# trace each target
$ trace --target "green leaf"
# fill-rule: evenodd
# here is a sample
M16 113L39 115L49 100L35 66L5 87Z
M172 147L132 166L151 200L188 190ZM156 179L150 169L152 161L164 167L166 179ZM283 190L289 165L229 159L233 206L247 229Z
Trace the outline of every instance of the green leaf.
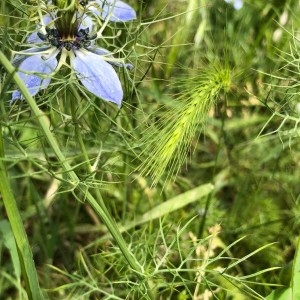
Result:
M298 242L297 249L295 254L293 267L292 276L291 286L292 290L292 298L293 300L297 300L300 299L300 239L299 237Z
M18 253L16 244L13 233L11 229L11 227L8 221L7 220L3 220L1 221L0 222L0 233L2 233L3 241L4 239L4 244L8 250L9 250L12 261L14 268L15 274L18 280L20 280L21 274L21 268Z
M300 239L298 239L297 249L295 254L293 266L292 278L291 283L291 287L285 288L280 288L274 291L266 297L266 300L299 300L300 298Z
M290 288L280 288L274 291L266 297L266 300L289 300L293 299L292 296L292 289Z
M179 195L155 207L151 210L145 213L138 222L138 224L144 223L149 221L155 219L162 217L167 214L168 214L185 206L200 199L201 198L208 195L213 189L215 187L211 184L206 184L198 187L194 189Z

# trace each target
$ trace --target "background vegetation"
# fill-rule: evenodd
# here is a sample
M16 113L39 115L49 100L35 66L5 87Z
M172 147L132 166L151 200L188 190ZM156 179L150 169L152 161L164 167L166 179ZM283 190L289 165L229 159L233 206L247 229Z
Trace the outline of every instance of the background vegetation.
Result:
M68 69L56 74L49 88L35 97L36 105L43 111L48 128L57 141L65 160L59 160L38 118L26 100L10 104L11 91L15 88L11 74L1 65L1 161L9 179L8 185L13 192L29 241L44 299L266 299L296 299L296 274L292 267L297 261L296 249L299 232L300 158L299 38L299 0L245 0L242 8L237 10L222 0L127 1L137 10L138 20L131 23L112 25L106 29L107 36L122 30L119 38L102 45L109 49L123 47L123 56L135 66L132 72L119 72L125 92L122 109L96 98L79 85L69 80ZM0 207L0 299L27 299L26 280L21 274L24 268L10 225L3 186ZM9 60L12 50L19 51L26 43L26 36L36 28L34 1L2 0L0 6L0 30L1 50ZM106 214L116 221L134 261L141 267L138 273L130 263L91 202L88 195L101 199L107 208ZM291 291L286 287L292 287L291 294L275 294L274 290ZM80 184L69 176L73 171ZM67 173L65 163L72 167Z

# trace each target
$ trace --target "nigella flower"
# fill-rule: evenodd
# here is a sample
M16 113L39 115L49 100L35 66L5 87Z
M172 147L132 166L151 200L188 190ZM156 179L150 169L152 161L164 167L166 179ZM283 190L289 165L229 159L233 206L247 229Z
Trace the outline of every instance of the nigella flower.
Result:
M49 86L51 80L50 75L58 70L65 61L67 56L70 58L70 64L76 75L79 80L85 88L95 95L107 101L115 102L120 108L122 102L123 94L121 83L113 66L124 67L130 70L133 66L114 59L111 53L105 49L96 46L94 41L98 34L90 35L91 22L88 18L88 27L85 28L80 21L88 16L82 15L79 19L77 9L72 11L63 13L53 20L51 15L44 16L44 22L49 25L51 23L55 25L51 27L46 27L44 33L39 32L35 35L29 36L29 42L39 43L39 47L31 48L24 51L13 60L13 64L18 68L18 74L23 81L32 96L36 95L40 90L45 89ZM124 6L127 8L119 7L111 7L108 15L114 15L114 21L126 21L136 14L130 6ZM11 102L24 98L19 91L15 90L12 94Z
M237 10L241 9L243 6L243 0L225 0L225 2L229 3L233 3L234 8Z

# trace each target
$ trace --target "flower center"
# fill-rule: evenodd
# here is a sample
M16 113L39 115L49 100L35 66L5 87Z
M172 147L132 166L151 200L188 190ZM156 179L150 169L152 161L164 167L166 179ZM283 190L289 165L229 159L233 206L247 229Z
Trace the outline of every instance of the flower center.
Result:
M89 28L83 29L78 30L74 36L70 37L65 37L61 35L59 31L55 28L46 28L46 35L39 33L38 34L39 38L44 41L48 41L51 45L57 48L64 48L69 51L73 49L88 48L91 44L91 40L95 39L97 37L95 36L90 36L89 33Z

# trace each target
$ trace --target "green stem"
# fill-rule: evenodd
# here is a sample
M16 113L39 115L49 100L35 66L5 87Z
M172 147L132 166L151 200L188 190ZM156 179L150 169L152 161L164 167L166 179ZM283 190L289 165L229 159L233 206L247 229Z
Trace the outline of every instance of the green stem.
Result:
M28 298L34 300L38 300L43 299L41 291L39 285L38 278L34 262L32 253L27 236L17 204L11 189L9 180L6 169L4 157L4 148L2 134L2 127L0 123L0 190L5 208L14 236L18 251L19 259L25 284L25 288L27 292Z
M82 132L80 129L78 122L77 113L76 115L75 105L71 105L71 110L72 118L75 129L75 134L80 147L82 153L85 160L85 164L87 168L89 174L93 174L93 169L91 164L89 158L82 136ZM95 189L96 197L100 206L107 215L110 216L110 214L107 209L102 197L99 189ZM80 97L77 91L74 87L72 83L71 85L72 93L76 98L79 106ZM112 223L114 223L113 219L111 219ZM116 223L115 226L117 226Z
M108 213L103 201L100 201L101 205L97 201L90 192L86 190L86 186L80 182L80 180L61 151L58 143L56 139L49 129L48 119L44 113L39 109L34 100L26 88L23 82L15 71L15 69L2 52L0 50L0 61L8 72L8 73L13 74L13 78L27 102L36 118L42 130L49 145L52 149L56 157L61 164L72 185L82 193L86 195L86 199L99 215L103 222L107 227L112 236L115 240L128 263L137 275L140 281L144 281L145 277L143 269L129 250L119 230ZM150 289L146 283L147 289L148 299L152 298Z

